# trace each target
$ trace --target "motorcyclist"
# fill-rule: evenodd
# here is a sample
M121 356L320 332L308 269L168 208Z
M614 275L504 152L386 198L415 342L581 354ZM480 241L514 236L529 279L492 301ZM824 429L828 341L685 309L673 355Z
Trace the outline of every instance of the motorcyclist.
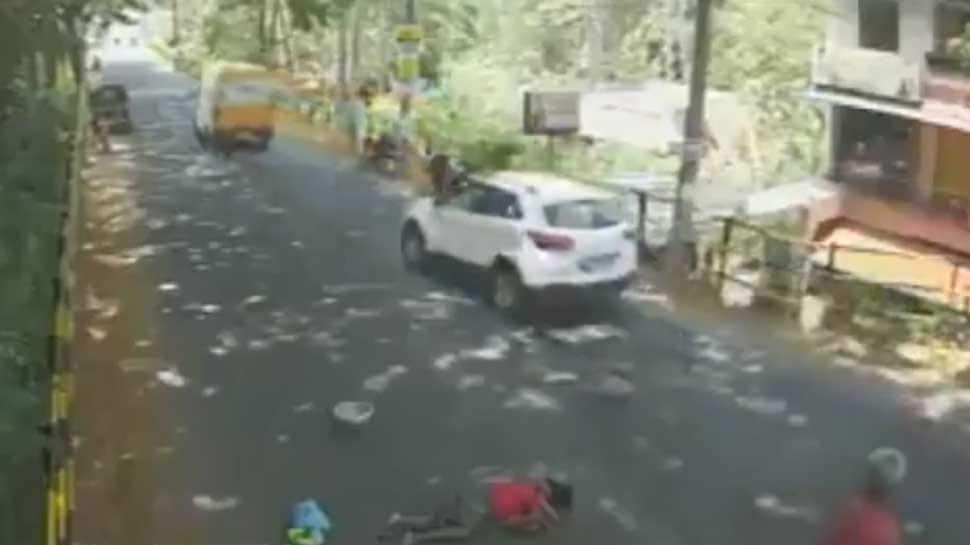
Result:
M889 507L889 501L892 494L905 477L907 470L906 457L896 449L888 448L880 448L869 454L867 471L860 494L851 500L840 515L833 530L822 543L826 545L899 545L901 541L900 525L897 516Z

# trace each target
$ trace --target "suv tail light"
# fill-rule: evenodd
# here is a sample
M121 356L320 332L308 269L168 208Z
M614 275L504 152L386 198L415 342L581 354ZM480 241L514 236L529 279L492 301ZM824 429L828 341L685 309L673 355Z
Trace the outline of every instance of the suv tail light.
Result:
M575 244L573 239L567 236L540 232L542 231L528 230L527 234L533 242L539 249L551 251L567 251L573 249Z

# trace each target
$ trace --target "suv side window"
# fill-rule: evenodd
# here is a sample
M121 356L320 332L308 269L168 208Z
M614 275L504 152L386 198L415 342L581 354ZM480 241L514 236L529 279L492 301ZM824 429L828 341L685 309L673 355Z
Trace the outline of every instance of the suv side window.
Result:
M464 211L471 212L475 212L476 204L487 190L485 186L473 182L469 182L457 189L448 199L448 204Z
M513 193L496 188L489 187L482 193L473 205L472 212L479 214L507 219L522 219L522 213L517 196Z

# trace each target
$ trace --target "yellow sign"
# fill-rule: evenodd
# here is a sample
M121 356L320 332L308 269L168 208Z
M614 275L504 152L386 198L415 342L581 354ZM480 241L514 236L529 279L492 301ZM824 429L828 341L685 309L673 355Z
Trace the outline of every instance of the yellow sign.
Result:
M419 77L419 58L416 56L401 56L398 61L398 78L403 81L408 81L416 79Z
M420 25L407 25L400 25L397 29L397 33L396 40L399 42L412 42L416 43L421 41L423 37L423 31Z

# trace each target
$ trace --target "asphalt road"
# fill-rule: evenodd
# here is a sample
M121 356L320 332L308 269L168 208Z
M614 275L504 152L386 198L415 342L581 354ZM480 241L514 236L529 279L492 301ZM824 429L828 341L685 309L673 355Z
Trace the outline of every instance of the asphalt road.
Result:
M619 308L585 308L535 328L506 321L478 301L474 293L442 278L417 278L399 265L398 230L407 186L358 172L352 163L283 136L264 154L239 153L227 161L204 155L191 137L191 82L139 57L108 59L108 79L121 79L131 88L137 134L115 139L116 149L90 171L78 285L84 299L74 354L78 365L78 501L76 542L82 545L255 545L277 543L290 504L307 496L320 499L336 523L332 543L371 543L390 513L424 511L456 491L477 499L482 481L501 473L528 473L540 466L568 474L577 488L577 506L561 527L530 543L815 544L829 510L853 488L866 452L885 443L906 449L912 474L898 501L905 520L919 524L912 543L961 543L970 532L970 521L959 514L970 498L970 473L961 446L906 416L899 391L850 372L828 368L773 337L772 330L739 330L726 323L694 322L665 310L647 284L634 289ZM638 393L626 402L597 398L582 387L611 364L632 366ZM334 425L329 411L338 400L372 400L377 412L369 424L352 432ZM541 378L551 371L575 372L579 385L544 385ZM523 539L488 531L478 543L515 543Z

